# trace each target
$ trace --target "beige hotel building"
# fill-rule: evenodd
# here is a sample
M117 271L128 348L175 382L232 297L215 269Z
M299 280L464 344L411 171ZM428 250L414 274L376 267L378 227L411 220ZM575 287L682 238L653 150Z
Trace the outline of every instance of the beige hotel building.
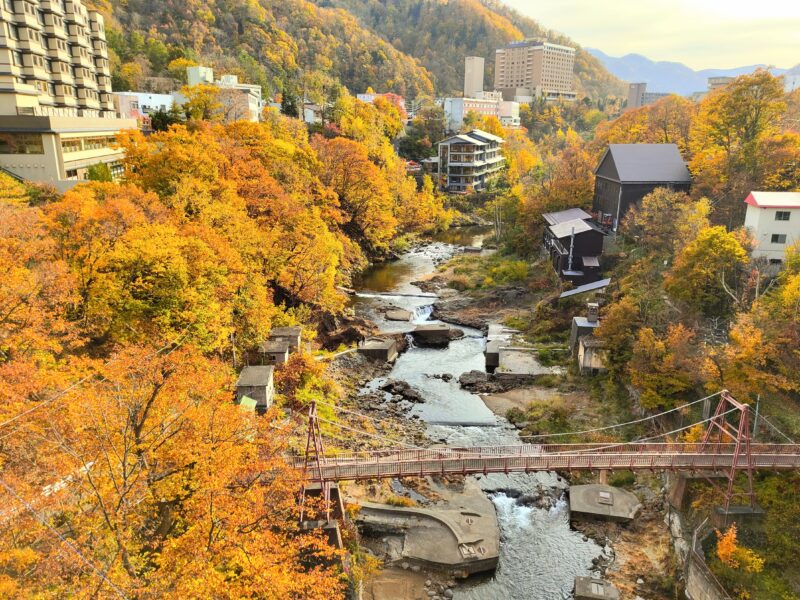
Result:
M111 93L111 79L103 18L99 13L87 10L79 0L0 0L0 168L17 178L52 184L62 191L86 178L88 168L99 163L107 163L115 176L121 172L122 151L116 146L116 135L120 130L137 128L135 119L117 119Z
M576 49L539 40L527 40L511 43L495 52L495 89L503 91L504 97L543 97L547 100L574 100L576 96L574 85L574 66Z

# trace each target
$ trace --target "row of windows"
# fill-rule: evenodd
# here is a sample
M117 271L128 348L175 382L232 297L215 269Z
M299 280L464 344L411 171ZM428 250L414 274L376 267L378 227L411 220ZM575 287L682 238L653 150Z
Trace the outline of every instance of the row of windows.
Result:
M42 135L38 134L15 133L0 133L0 154L44 154Z
M62 152L67 153L78 152L90 150L95 150L108 148L116 145L116 136L96 136L94 137L67 139L61 139Z

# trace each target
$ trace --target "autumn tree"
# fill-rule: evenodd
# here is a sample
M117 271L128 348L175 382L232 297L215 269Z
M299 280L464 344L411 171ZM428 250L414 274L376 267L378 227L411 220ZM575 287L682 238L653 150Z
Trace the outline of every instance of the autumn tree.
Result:
M342 226L349 235L360 242L369 253L379 253L386 250L393 235L397 222L392 213L392 202L389 188L378 167L370 161L366 147L356 142L341 138L327 140L317 135L312 142L321 162L320 180L335 191L349 219Z
M620 300L610 305L595 333L597 337L605 342L606 356L606 365L611 375L617 379L621 379L626 373L633 354L633 348L636 338L636 333L640 323L640 314L639 309L631 296L627 295Z
M698 114L693 122L690 137L691 159L690 168L695 178L695 193L708 195L714 202L717 221L733 226L741 218L743 211L742 199L753 189L759 186L759 153L763 141L777 132L786 104L781 81L764 69L751 74L740 76L732 84L710 94L701 102Z
M183 105L183 109L188 119L199 121L199 120L208 121L221 119L223 115L223 104L220 100L220 88L210 84L199 84L191 86L184 86L181 90L181 94L187 99Z
M666 188L658 188L642 199L638 205L631 207L622 223L622 232L634 240L637 245L647 251L662 255L670 255L695 238L701 229L708 226L709 203L704 200L693 202L687 194L670 190Z
M629 366L630 370L631 382L640 392L640 403L644 408L653 409L671 408L685 400L688 393L698 381L697 359L699 354L694 338L695 334L680 323L669 327L664 338L660 337L649 326L640 329L633 347Z
M742 267L748 262L748 257L736 235L728 232L721 226L703 228L693 241L689 242L677 256L674 265L666 279L665 288L671 296L704 315L725 315L730 313L732 302L724 286L735 287Z
M27 594L54 593L87 597L112 594L111 585L129 597L156 598L177 594L188 597L205 596L210 588L231 598L259 594L275 598L331 598L343 594L342 583L330 562L334 552L317 534L299 532L295 495L301 484L300 474L287 467L282 458L286 436L270 427L273 419L244 412L231 401L231 377L224 365L203 357L192 348L174 348L160 353L146 347L128 347L98 369L98 377L66 395L57 407L58 419L52 423L52 450L38 467L52 473L50 482L62 482L45 506L57 506L57 522L69 534L71 546L90 562L103 568L102 580L26 511L3 523L0 539L0 561L6 573L16 563L14 581L2 580Z

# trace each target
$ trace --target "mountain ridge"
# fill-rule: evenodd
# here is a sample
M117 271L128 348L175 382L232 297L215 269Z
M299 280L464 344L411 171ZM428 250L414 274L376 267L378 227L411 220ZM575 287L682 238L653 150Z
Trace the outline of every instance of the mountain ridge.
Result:
M618 78L628 82L648 82L648 91L687 95L707 89L707 78L718 76L736 76L750 73L760 68L767 68L775 75L785 74L789 69L776 68L763 64L757 64L725 69L709 69L695 70L682 63L675 61L656 61L637 53L629 53L620 57L611 56L596 48L586 48L587 52L602 62L607 69Z

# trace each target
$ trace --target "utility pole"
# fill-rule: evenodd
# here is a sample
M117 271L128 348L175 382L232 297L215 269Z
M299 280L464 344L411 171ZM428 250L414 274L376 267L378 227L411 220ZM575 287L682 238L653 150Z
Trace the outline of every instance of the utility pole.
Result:
M231 331L230 336L230 340L232 345L233 367L235 371L237 366L236 354L235 337L235 333Z

